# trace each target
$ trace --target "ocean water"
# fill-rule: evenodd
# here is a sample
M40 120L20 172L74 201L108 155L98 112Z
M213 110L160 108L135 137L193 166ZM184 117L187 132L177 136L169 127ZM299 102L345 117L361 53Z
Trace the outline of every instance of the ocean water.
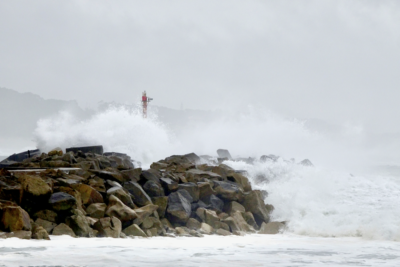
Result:
M391 170L376 166L395 164L399 158L398 152L388 147L370 148L362 128L347 125L338 133L331 135L309 129L303 121L284 118L261 110L247 109L240 113L230 113L206 122L189 123L179 131L169 128L167 123L160 122L155 115L144 121L139 111L120 107L107 110L97 114L90 119L81 121L67 113L61 113L52 118L39 121L35 134L35 140L39 148L46 150L56 147L103 144L105 150L123 152L128 154L145 168L153 162L170 155L193 152L215 156L217 148L228 148L234 156L257 158L253 164L231 161L224 162L234 168L246 171L254 188L268 191L265 203L274 205L275 209L271 216L273 221L286 221L287 229L279 235L254 235L223 237L217 236L207 236L203 238L166 238L160 237L145 239L74 239L66 237L52 237L53 241L0 240L0 266L152 266L156 265L171 266L219 266L223 265L238 266L248 265L253 266L400 266L400 174ZM264 154L275 154L281 156L276 162L262 162L257 159ZM316 166L304 166L297 163L304 158L309 158Z

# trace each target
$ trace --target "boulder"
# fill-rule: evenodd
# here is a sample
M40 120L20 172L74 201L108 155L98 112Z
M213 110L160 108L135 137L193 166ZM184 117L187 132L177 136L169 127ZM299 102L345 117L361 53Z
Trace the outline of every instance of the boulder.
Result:
M140 185L140 184L130 181L132 182L128 182L124 183L123 187L131 194L133 202L139 206L143 206L151 204L153 204L150 197L147 194Z
M50 240L48 233L42 226L34 226L32 230L32 234L31 238L33 239L44 240Z
M277 234L285 228L285 226L283 223L277 222L273 222L265 223L263 222L260 229L259 234Z
M163 188L166 193L166 194L170 194L170 193L178 190L178 186L179 186L178 182L175 181L169 178L160 178L160 181Z
M107 190L107 195L108 199L111 195L113 195L122 201L124 204L133 209L135 208L135 206L131 197L129 193L123 188L119 186L115 186Z
M191 214L191 204L193 200L189 193L185 190L179 190L177 191L172 193L168 196L168 200L167 213L169 220L173 223L185 225L188 219L190 218Z
M59 192L52 194L48 202L52 209L56 211L63 211L76 208L77 206L77 202L75 198L69 194L64 192Z
M205 203L208 204L210 203L210 198L212 195L216 195L216 193L209 182L199 182L197 183L199 190L199 199Z
M201 227L201 222L200 222L197 220L193 218L189 218L186 224L186 227L190 229L197 230L199 230Z
M153 162L150 166L150 168L158 171L163 170L165 170L168 166L168 164L159 162Z
M149 216L155 212L158 208L158 206L156 205L150 204L145 206L134 210L137 216L137 217L134 222L135 224L139 225Z
M30 240L32 235L32 233L31 231L27 231L19 230L20 231L16 231L8 233L4 232L0 232L0 239L14 238Z
M225 203L224 208L224 212L225 212L230 215L234 212L238 211L241 212L245 212L245 207L238 203L239 202L234 201L230 201L230 202Z
M137 169L121 170L121 174L123 175L125 181L129 181L138 182L140 180L140 176L142 172L142 169L140 168L135 168Z
M141 180L144 183L148 181L152 181L158 183L160 183L159 178L161 178L161 176L158 171L153 169L148 169L150 170L142 171L142 172L140 176Z
M44 220L40 218L36 219L35 223L38 227L39 226L43 227L46 231L47 233L51 233L51 232L57 225L56 223ZM32 232L34 232L33 230Z
M73 230L67 225L63 223L62 223L58 225L53 229L52 235L68 235L72 237L76 237L76 236Z
M262 198L262 194L260 190L255 190L246 194L242 203L246 210L246 211L250 211L254 216L255 220L260 227L263 222L269 223L269 213L265 206L265 204Z
M201 223L201 228L199 230L200 233L209 235L213 233L214 231L214 230L211 226L206 223Z
M22 230L27 231L31 231L32 227L31 226L30 219L29 215L25 210L18 206L3 206L0 210L0 229L10 232L18 231Z
M49 186L40 176L34 175L22 175L19 180L21 183L21 206L29 212L36 210L38 210L38 207L43 207L48 201L52 192L52 190Z
M112 171L114 172L103 170L99 171L93 171L97 176L105 180L112 180L117 182L122 183L126 181L127 181L124 177L120 172Z
M43 220L50 221L48 222L56 223L57 219L57 213L51 210L41 210L37 212L36 212L33 217L35 218L39 218Z
M106 218L100 218L93 226L94 229L98 231L97 236L98 237L106 237L119 238L121 233L122 228L122 224L120 220L118 218L114 217L108 217Z
M53 149L47 153L49 157L58 156L63 156L63 152L61 148L58 147Z
M127 206L120 200L116 197L112 195L111 195L109 199L109 203L107 207L106 212L105 214L109 216L114 216L118 218L122 223L126 222L131 221L137 218L137 216L136 212Z
M82 198L80 193L76 190L75 190L70 187L59 186L58 189L59 192L63 192L69 194L75 198L76 200L76 204L77 208L83 212L85 215L85 210L83 208Z
M204 171L197 169L191 169L185 172L185 174L186 179L190 182L203 182L207 180L205 179L212 180L222 180L222 177L218 174L208 171Z
M160 183L150 180L143 185L143 189L147 194L150 197L160 197L165 196L164 191Z
M227 179L230 181L234 182L238 184L243 188L244 192L247 192L252 190L251 184L250 183L248 179L248 178L243 175L238 173L231 172L227 175Z
M106 187L104 181L104 180L99 177L95 176L95 177L91 179L88 181L88 185L95 189L97 191L101 193L105 193L106 191Z
M252 213L250 212L242 212L242 216L247 223L248 224L254 228L254 229L258 230L260 228L256 222Z
M219 158L228 158L229 160L233 160L232 159L231 155L227 149L218 149L217 152Z
M192 201L192 202L196 202L199 201L199 186L198 188L197 184L189 182L190 183L179 184L178 189L179 190L185 190L189 193L193 200Z
M78 212L77 214L66 218L66 223L74 232L76 236L83 237L91 237L92 235L92 231L86 218L82 213ZM53 231L54 232L55 228Z
M133 224L123 230L123 233L127 235L128 236L134 236L143 237L147 237L147 235L137 224Z
M87 215L88 215L93 218L103 218L105 214L106 208L107 210L107 205L104 203L94 203L90 205L89 205L86 210Z
M200 218L201 221L204 222L205 222L205 213L206 209L202 207L198 208L197 207L196 214L199 219Z
M228 236L233 234L232 233L226 230L222 229L217 229L215 233L218 235L224 236Z
M205 210L204 213L205 220L203 221L212 227L215 228L217 228L217 224L220 220L215 211L209 210Z
M247 232L253 232L255 231L254 228L247 224L247 223L244 219L241 212L237 211L235 212L233 212L231 216L235 221L238 226L240 231Z
M93 203L104 203L104 201L102 195L92 187L88 185L84 184L79 184L77 185L72 185L72 188L76 190L81 194L82 202L85 205L89 205Z
M216 191L217 195L217 196L226 201L237 201L241 202L243 198L243 189L236 183L228 181L214 181L214 190Z
M222 212L224 207L224 203L221 199L214 195L211 195L209 203L209 209L219 212Z
M182 227L176 227L175 230L177 235L180 236L190 236L190 235L186 229Z
M162 197L155 197L151 199L153 203L153 204L158 206L157 212L161 218L165 217L165 214L168 203L168 197L164 196Z

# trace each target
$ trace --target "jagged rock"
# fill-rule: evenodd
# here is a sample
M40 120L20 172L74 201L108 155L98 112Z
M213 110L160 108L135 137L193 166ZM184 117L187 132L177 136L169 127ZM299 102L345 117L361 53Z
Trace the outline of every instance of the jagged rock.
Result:
M134 224L131 225L123 230L123 234L124 233L128 236L132 236L147 237L147 235L138 225Z
M207 205L203 202L200 200L196 203L192 203L191 206L192 213L191 211L191 217L195 218L198 217L196 213L197 209L200 208L208 208L208 205Z
M58 225L53 229L52 235L68 235L72 237L76 237L76 236L73 230L67 225L63 223L62 223Z
M98 218L94 218L92 217L86 216L86 219L89 225L89 226L93 228L94 224L99 220ZM96 236L95 234L94 236Z
M286 227L285 226L283 223L277 222L273 222L265 223L263 222L260 229L259 234L277 234L282 230Z
M106 237L119 238L121 233L122 228L122 224L120 220L118 218L114 217L108 217L106 218L101 218L94 224L93 228L98 231L97 236L100 237Z
M151 169L154 169L158 171L161 170L165 170L168 166L168 164L159 162L153 162L150 166Z
M228 218L230 216L226 213L222 212L223 213L219 213L218 216L220 219L221 220Z
M173 229L173 227L171 223L169 222L167 218L164 218L159 221L162 223L162 224L165 230Z
M230 215L234 212L238 211L241 212L245 212L245 207L240 204L239 203L235 201L233 201L225 203L224 208L224 212L225 212Z
M198 217L203 222L205 222L205 213L206 209L202 207L198 208L197 207L196 214Z
M63 211L78 207L77 206L77 203L75 198L69 194L64 192L59 192L52 194L48 202L52 209L58 211Z
M86 217L81 213L76 215L74 215L66 218L66 223L74 232L76 236L83 237L91 237L92 235L92 231L88 223Z
M158 206L156 205L150 204L145 206L134 210L137 216L137 217L134 222L135 224L139 225L149 216L155 212L158 208Z
M100 171L94 171L95 174L99 177L105 180L112 180L117 182L122 183L126 181L121 173L117 172L114 171L114 172L102 170Z
M34 226L32 230L32 234L31 238L33 239L44 240L50 240L48 233L42 226Z
M210 203L210 198L212 195L216 195L216 193L209 182L200 182L196 184L198 184L199 192L199 199L205 203L208 204Z
M237 211L235 212L233 212L231 216L235 221L238 226L240 231L247 232L253 232L255 231L254 228L247 224L247 223L244 219L241 212Z
M222 212L224 207L224 203L221 199L214 195L211 195L209 203L209 209L219 212Z
M25 210L18 206L3 206L0 210L0 229L11 232L23 230L27 231L31 231L32 227L31 226L30 219L29 215Z
M105 214L109 216L114 216L118 218L122 223L129 221L131 221L137 218L137 216L136 212L127 206L120 200L116 197L112 195L111 195L109 199L109 203L107 207L106 212Z
M261 226L262 222L264 222L268 223L269 221L269 213L265 206L261 193L259 190L255 190L246 194L242 203L246 210L252 212L256 221L259 226Z
M187 171L186 170L185 175L187 181L192 182L203 182L207 180L205 179L212 180L222 180L222 177L219 175L215 173L207 171L202 171L198 169L191 169Z
M166 194L170 194L170 193L178 190L178 186L179 186L178 182L175 181L169 178L160 178L160 181L163 188L166 193Z
M123 188L119 186L115 186L107 190L107 196L108 198L112 195L116 197L121 200L124 204L133 209L135 208L135 206L131 197L129 193Z
M62 186L58 188L59 192L63 192L69 194L75 198L76 200L76 204L77 208L83 212L85 214L86 214L85 210L83 208L82 200L81 195L78 191L73 189L69 187L66 187Z
M237 184L233 182L227 181L214 181L214 189L216 192L218 197L219 197L224 200L229 201L238 201L240 202L243 198L243 189Z
M56 223L57 219L57 213L51 210L40 210L34 214L34 218L39 218L43 220L50 221L48 222Z
M168 197L164 196L162 197L155 197L151 199L153 203L153 204L158 206L157 212L161 218L166 216L165 215L165 214L168 203Z
M107 186L108 184L111 188L114 187L121 187L123 186L119 183L115 181L109 180L105 181L107 182Z
M150 237L157 236L157 229L153 228L149 229L147 229L146 232L147 236Z
M243 188L244 192L247 192L252 190L251 185L247 177L244 176L238 173L231 172L227 175L227 179L238 184Z
M191 213L191 204L193 200L189 193L185 190L178 190L178 191L171 193L168 197L168 201L167 214L169 218L169 220L173 223L182 224L184 225L190 217Z
M21 185L21 206L25 209L30 212L36 210L40 207L44 206L47 202L53 190L47 184L40 176L34 175L22 175L20 179Z
M218 221L220 222L215 222L215 229L223 229L227 231L230 231L230 229L229 225L224 222Z
M103 218L107 207L108 206L104 203L93 203L87 207L86 212L90 217L97 218Z
M199 189L197 185L197 184L189 182L190 183L180 184L179 183L178 190L185 190L189 193L193 200L191 201L193 202L197 202L199 199Z
M16 231L8 233L4 232L0 232L0 239L15 238L30 240L32 235L32 233L31 231L27 231L19 230L20 231Z
M36 218L35 224L44 228L47 232L47 233L51 233L51 232L57 224L49 221L44 220L40 218L38 218L37 220Z
M150 198L138 183L134 182L130 181L132 182L128 182L124 183L123 187L128 190L129 193L131 194L133 202L139 206L143 206L151 204L153 204Z
M216 223L220 221L220 220L215 211L210 210L206 210L204 211L204 215L205 219L204 222L211 226L211 227L216 228Z
M256 222L252 213L250 212L242 212L242 216L247 223L248 224L254 228L254 229L258 230L260 228Z
M268 212L268 214L271 214L275 208L274 207L274 206L270 204L266 204L265 206Z
M144 219L140 226L144 229L148 229L152 228L154 224L154 220L152 220L157 218L154 217L148 217Z
M70 164L74 164L78 162L77 161L75 157L74 158L74 153L72 152L67 152L69 153L65 153L62 157L62 160Z
M63 156L63 152L61 148L58 147L53 149L47 153L49 157L58 156Z
M214 230L211 226L206 223L201 223L201 228L199 230L200 233L209 235L213 233L214 231Z
M231 155L227 149L218 149L217 152L219 158L228 158L229 160L233 160L232 159Z
M222 222L226 223L230 228L231 233L232 232L236 232L240 231L240 227L238 225L236 221L233 217L229 217L225 219Z
M150 170L142 171L142 172L140 177L143 182L144 183L148 181L152 181L158 183L160 183L160 180L161 176L158 171L153 169L148 169Z
M222 229L217 229L215 233L218 235L224 236L228 236L233 234L232 233L226 230Z
M164 191L160 183L154 182L156 181L149 180L143 185L143 189L147 194L150 197L160 197L165 196Z
M197 220L193 218L189 218L186 224L186 227L190 229L197 230L199 230L201 227L201 222L200 222Z
M82 202L85 205L89 205L93 203L104 203L104 201L102 195L92 187L88 185L84 184L79 184L77 185L72 185L72 188L76 190L81 194Z
M140 180L140 176L142 172L142 169L140 168L135 168L137 169L122 170L121 173L124 177L125 182L126 181L130 181L137 182Z
M89 180L88 183L88 185L95 189L97 191L101 193L105 193L106 191L106 187L104 181L104 180L99 177L95 176L94 178Z
M176 227L175 230L176 230L176 234L179 236L190 236L190 235L186 229L182 227Z

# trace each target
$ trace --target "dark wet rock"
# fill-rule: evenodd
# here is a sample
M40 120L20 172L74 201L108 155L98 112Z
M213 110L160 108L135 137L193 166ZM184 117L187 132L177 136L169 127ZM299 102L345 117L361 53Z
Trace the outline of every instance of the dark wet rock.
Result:
M178 182L175 181L169 178L160 178L160 180L162 187L163 187L166 194L170 194L170 193L175 191L178 190L178 186L179 186Z
M148 169L150 170L142 171L142 172L140 176L141 180L140 180L142 184L146 183L148 181L152 181L158 183L160 183L161 174L160 176L159 171L152 169Z
M39 176L35 175L22 175L19 179L21 183L21 206L29 212L33 211L37 211L39 207L45 206L49 199L52 192L52 190L48 184Z
M153 204L158 206L157 212L161 218L165 217L165 214L168 203L168 197L166 196L162 196L164 197L155 197L151 199L153 203Z
M241 212L245 212L245 207L239 203L235 201L230 201L232 202L226 202L224 206L224 212L225 212L230 215L232 213L237 211Z
M170 222L184 225L190 217L191 215L191 204L193 200L189 193L185 190L178 190L178 191L171 193L168 197L168 201L167 214L170 221Z
M94 229L98 231L97 236L100 237L104 237L119 238L122 230L122 224L120 220L118 218L114 217L108 217L104 218L100 218L93 226Z
M105 203L94 203L90 205L89 205L86 210L87 215L88 215L93 218L100 218L104 217L107 206Z
M262 197L262 193L258 190L254 190L246 194L242 203L246 210L246 211L250 211L253 214L256 221L259 226L264 222L268 223L269 221L269 213L265 205Z
M76 237L76 236L73 230L67 225L63 223L61 223L54 228L52 232L52 235L68 235L72 237Z
M243 198L243 190L240 185L236 183L228 181L214 181L214 190L216 191L217 195L217 196L226 201L238 201L240 202Z
M211 195L209 203L209 208L217 212L222 212L224 207L224 203L221 199L214 195Z
M150 197L160 197L165 196L164 191L160 183L154 182L156 181L149 180L143 185L143 189L147 194Z
M197 202L199 199L199 188L197 184L189 182L190 183L179 184L178 189L179 190L185 190L189 193L193 200L191 201L193 202Z
M232 172L228 174L227 177L228 180L234 182L238 184L243 188L244 192L247 192L252 190L251 184L250 183L247 177L238 173L232 173Z
M210 183L208 182L200 182L198 183L199 193L199 199L204 202L208 204L209 202L210 204L210 198L211 196L216 194L216 193L213 189Z
M145 206L134 210L137 216L137 217L134 221L134 223L139 225L148 217L155 212L158 208L158 206L156 205L150 204Z
M207 171L203 171L196 169L191 169L187 171L186 170L185 176L188 182L203 182L207 180L205 179L212 180L223 180L221 176L218 174L211 172Z
M102 171L91 171L94 173L99 177L105 180L112 180L121 183L125 182L126 180L122 174L120 172L112 171L100 170Z
M35 222L36 225L39 226L43 227L47 232L47 233L51 233L51 232L57 224L53 222L48 221L38 218Z
M89 225L85 216L81 213L77 213L77 214L70 217L67 217L66 222L66 223L74 232L76 236L83 237L91 237L92 235L92 231Z
M3 230L10 232L18 231L22 230L27 231L31 231L32 227L31 228L30 218L29 214L23 209L21 207L17 206L4 206L0 208L0 229Z
M104 203L104 201L102 195L92 187L88 185L84 184L80 184L78 185L72 185L72 188L78 191L81 195L82 203L85 205L89 205L93 203Z
M159 162L155 162L151 164L150 168L153 169L158 170L156 171L165 170L168 166L168 164Z
M124 223L125 222L132 221L137 218L137 215L135 211L127 206L120 200L116 197L112 195L109 198L109 203L106 210L105 214L109 216L113 216L117 217L120 221Z
M121 173L123 176L125 181L132 181L137 182L141 179L140 178L142 171L142 169L140 168L134 168L136 169L122 170L121 169Z
M201 228L201 221L200 223L197 219L191 218L189 218L186 224L186 228L187 227L190 229L197 230Z
M33 239L42 240L50 240L50 238L48 232L41 226L34 226L32 230L32 234L31 238Z
M33 217L35 218L39 218L43 220L50 221L48 222L56 223L57 219L57 213L51 210L41 210L37 212L36 212Z
M56 211L63 211L78 207L77 206L77 202L75 198L71 195L67 193L63 192L58 192L53 194L52 194L48 202L52 209Z
M150 197L147 194L140 185L140 184L130 181L132 182L128 182L124 183L123 187L131 194L133 202L139 206L144 206L149 204L153 204Z
M143 237L147 237L147 235L137 224L133 224L123 230L123 234L124 233L128 236L134 236Z
M258 230L260 227L259 226L256 222L252 213L250 212L241 212L243 218L246 222L247 224L251 226L255 229Z
M124 204L133 209L136 208L130 195L125 189L119 186L115 186L107 190L107 195L108 199L111 195L117 196L116 197L121 200Z

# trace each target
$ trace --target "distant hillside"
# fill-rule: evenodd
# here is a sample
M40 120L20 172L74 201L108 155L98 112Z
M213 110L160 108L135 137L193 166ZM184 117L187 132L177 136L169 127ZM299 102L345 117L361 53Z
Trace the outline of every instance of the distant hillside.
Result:
M37 95L30 93L21 93L5 88L0 88L0 136L9 136L30 137L36 126L37 121L42 118L44 118L66 109L76 112L79 116L84 116L87 112L81 109L75 101L67 101L50 99L46 100Z

